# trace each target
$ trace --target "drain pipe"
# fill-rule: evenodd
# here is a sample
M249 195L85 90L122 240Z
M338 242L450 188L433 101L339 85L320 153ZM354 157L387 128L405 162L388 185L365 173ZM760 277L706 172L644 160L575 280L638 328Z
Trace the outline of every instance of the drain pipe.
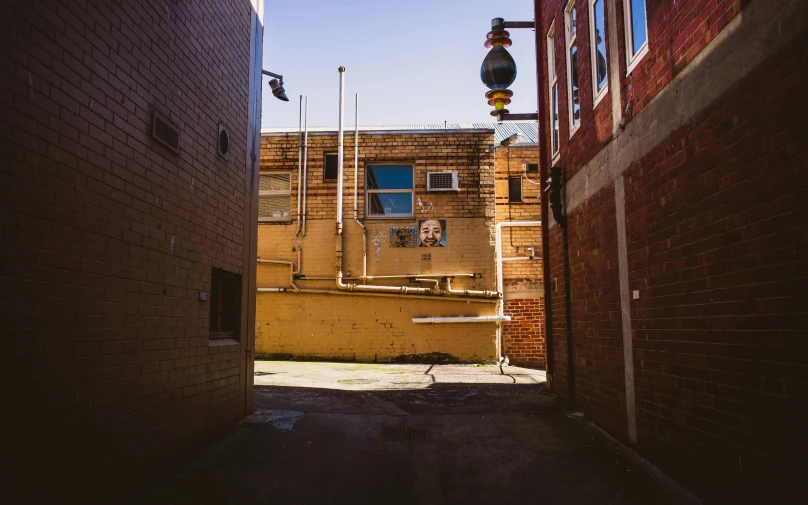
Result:
M278 260L269 260L258 258L256 263L263 264L269 264L286 265L290 267L290 278L289 282L291 287L294 292L299 292L299 288L295 285L294 280L295 275L299 274L301 269L302 251L302 247L296 247L292 250L297 250L298 256L298 264L296 269L293 262L282 261ZM276 288L285 290L288 288Z
M451 278L446 278L446 290L442 293L450 296L479 297L493 299L500 299L502 291L474 290L454 290L451 286ZM501 312L499 315L502 316Z
M305 114L304 131L303 154L303 203L302 207L303 217L303 227L302 232L304 238L306 235L306 220L307 198L307 169L308 147L308 96L305 99Z
M340 75L339 108L338 135L338 170L337 189L336 242L336 284L338 289L351 292L373 292L430 295L435 291L430 288L416 288L405 286L383 286L348 284L343 282L343 207L344 153L344 82L345 66L340 66L338 70Z
M496 288L498 293L503 293L503 297L499 300L498 307L498 316L504 317L503 263L502 246L502 229L505 227L541 227L541 221L515 221L513 222L501 222L496 224L496 240L495 244L496 252L496 261L497 271ZM505 357L502 356L502 326L498 324L497 331L497 355L500 362L504 361Z
M358 161L359 139L358 116L358 94L356 94L355 125L355 145L354 168L354 182L353 217L355 222L359 225L362 230L363 249L363 269L362 278L364 282L366 282L367 276L367 231L365 225L358 219Z
M302 129L303 107L303 96L300 94L299 117L299 135L298 162L297 185L297 219L298 225L296 235L296 237L299 237L302 228L301 209L302 178L302 172L303 136Z

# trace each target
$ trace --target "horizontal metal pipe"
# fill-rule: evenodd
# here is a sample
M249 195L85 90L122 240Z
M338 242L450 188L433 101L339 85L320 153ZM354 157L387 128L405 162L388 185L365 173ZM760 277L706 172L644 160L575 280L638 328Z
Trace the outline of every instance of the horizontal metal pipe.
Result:
M501 296L501 292L484 290L454 290L451 286L451 279L446 278L446 289L442 294L450 296L475 297L480 297L494 299L499 299Z
M376 276L348 277L343 277L343 280L359 280L390 279L409 279L426 278L435 279L460 277L469 278L474 278L475 274L410 274L406 275ZM299 275L296 277L300 280L329 280L333 281L336 278L332 276L313 276Z
M472 316L450 317L436 317L412 318L412 322L418 324L441 324L464 323L478 323L493 322L497 323L505 321L510 321L511 317L506 315L502 316L496 315L498 316Z
M402 298L422 300L426 300L430 298L424 296L407 294L371 292L353 292L333 290L301 288L296 292L288 288L257 288L257 293L273 293L306 294L336 295L345 296L366 296L396 298ZM447 298L443 301L453 301L467 303L490 303L494 300L482 298Z
M502 262L509 261L513 261L534 260L540 260L541 258L534 256L529 256L525 257L520 257L502 258Z

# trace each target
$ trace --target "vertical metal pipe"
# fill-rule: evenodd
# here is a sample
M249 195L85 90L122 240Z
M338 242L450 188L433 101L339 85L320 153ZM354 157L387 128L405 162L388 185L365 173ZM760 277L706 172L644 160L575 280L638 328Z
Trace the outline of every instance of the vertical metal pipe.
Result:
M338 170L337 193L337 225L338 233L342 234L343 214L343 191L344 147L343 143L344 131L344 81L345 67L340 65L339 70L340 77L339 98L338 140Z
M358 154L359 142L358 137L359 133L358 122L358 94L356 94L355 117L355 145L354 168L354 199L353 203L354 207L354 219L358 219L358 203L357 199L358 195Z
M302 127L303 105L303 96L300 94L299 115L299 136L298 163L297 186L297 220L298 224L296 236L300 235L302 226L301 211L302 176L302 168L303 138Z
M303 154L303 203L302 207L303 225L303 237L307 236L306 235L307 189L307 168L308 146L308 96L305 99L305 112L304 131Z
M367 272L367 231L365 227L358 217L358 155L359 143L358 112L358 94L356 94L355 125L355 146L354 169L354 220L359 225L362 230L363 246L363 267L362 274L363 282L366 282Z

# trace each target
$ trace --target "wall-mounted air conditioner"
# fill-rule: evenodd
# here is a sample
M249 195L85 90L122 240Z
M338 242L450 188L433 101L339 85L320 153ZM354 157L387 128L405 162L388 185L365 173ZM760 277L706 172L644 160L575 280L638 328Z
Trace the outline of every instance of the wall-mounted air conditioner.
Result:
M450 191L458 191L458 172L427 172L427 192Z

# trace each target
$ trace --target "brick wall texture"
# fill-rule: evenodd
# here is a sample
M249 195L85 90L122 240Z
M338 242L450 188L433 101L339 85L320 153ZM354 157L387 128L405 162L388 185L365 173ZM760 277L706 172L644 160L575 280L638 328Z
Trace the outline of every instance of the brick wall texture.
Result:
M411 162L415 168L415 219L366 219L368 275L434 274L477 274L477 278L456 277L451 288L495 290L496 270L493 228L497 220L537 220L539 190L525 182L525 203L507 205L508 155L514 175L521 173L522 161L535 163L536 147L491 150L494 131L399 133L360 133L358 205L360 219L364 217L364 169L370 163ZM447 353L462 361L493 362L496 358L496 325L492 323L421 325L412 323L412 317L496 315L496 302L470 303L458 298L394 299L377 297L278 293L259 293L256 348L259 355L285 355L377 361L389 361L412 355ZM298 134L264 135L261 158L262 173L292 173L291 215L288 223L266 223L259 226L259 258L298 262L295 247L302 247L302 276L327 278L295 280L299 288L336 290L334 279L336 196L336 181L323 181L324 154L337 152L336 133L309 134L309 149L306 236L297 236L296 206L298 154ZM514 291L520 305L506 303L506 312L516 320L503 326L504 347L516 364L543 366L543 344L537 283L539 259L506 263L506 294ZM353 219L353 131L345 135L344 275L362 275L362 233ZM388 243L390 226L417 226L420 219L445 219L447 238L446 248L391 248ZM540 256L540 229L516 228L505 232L505 256L528 255L526 247L533 247ZM458 171L460 191L445 193L426 192L427 171ZM258 275L258 287L289 287L289 266L260 264ZM383 285L406 285L401 279L371 281Z
M806 29L643 156L637 156L618 182L624 185L628 289L639 296L629 301L636 401L637 451L711 503L798 502L805 496L796 493L807 441L804 426L808 403L806 340L808 249L808 129L804 120L808 109L808 33ZM611 182L569 213L567 227L570 299L576 408L620 439L628 440L618 257L616 182ZM648 2L649 56L626 78L624 47L618 50L623 101L634 102L628 121L637 116L670 80L717 36L750 2L710 1ZM560 225L550 228L553 390L569 400L564 237ZM587 36L581 42L582 127L569 142L564 102L561 107L561 162L568 180L613 138L599 134L592 108ZM552 19L563 28L563 1L537 1L543 13L545 33ZM579 1L579 33L588 33L586 2ZM566 80L562 44L556 50L560 80ZM624 43L621 11L617 16L620 44ZM540 88L541 103L547 102L546 88ZM611 111L607 98L597 106ZM547 67L543 49L538 62ZM561 87L562 103L566 98L566 84Z
M505 314L511 316L511 321L502 324L503 356L507 356L513 365L545 368L544 331L544 313L541 256L541 227L530 227L504 227L502 233L502 248L503 258L525 258L520 260L503 262L503 279ZM525 172L523 164L537 164L538 146L498 146L494 153L496 188L496 222L519 221L540 221L540 203L541 189L538 172ZM521 177L521 202L509 202L509 179L513 177ZM533 248L533 259L528 259L531 254L528 248Z
M7 448L17 470L36 470L40 477L47 475L48 486L25 486L26 499L36 502L37 493L57 490L62 502L75 487L89 494L135 469L156 462L243 415L243 356L238 345L211 346L208 337L209 306L199 300L199 291L210 292L211 266L242 274L246 196L245 172L250 46L251 5L243 1L159 2L12 2L4 7L0 105L2 168L0 175L0 318L3 336L4 418L16 443ZM153 110L160 111L180 128L180 154L174 154L150 137ZM226 123L232 134L229 160L216 155L217 124Z

